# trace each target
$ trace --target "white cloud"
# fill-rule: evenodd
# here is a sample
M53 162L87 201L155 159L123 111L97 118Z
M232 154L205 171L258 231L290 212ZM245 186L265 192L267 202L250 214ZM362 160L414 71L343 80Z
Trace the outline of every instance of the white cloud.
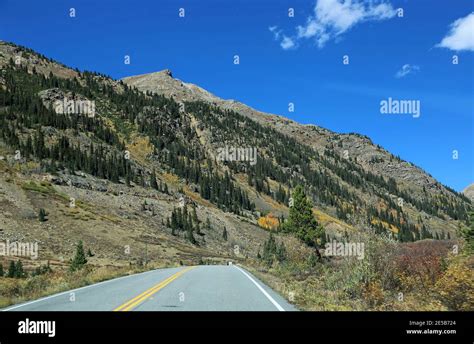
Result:
M279 40L281 32L282 31L277 29L279 28L276 26L270 26L269 29L269 31L273 33L274 37L275 40Z
M296 47L296 45L293 39L289 37L285 36L283 36L283 38L280 44L281 48L285 50L291 49Z
M396 11L387 0L373 0L369 1L357 0L317 0L314 10L314 15L307 18L306 24L297 26L297 31L295 36L291 37L282 36L280 31L275 37L277 40L281 38L287 43L292 42L294 48L297 44L297 41L303 39L313 39L320 49L329 41L338 37L346 32L356 25L360 23L371 21L379 21L392 18L396 15ZM281 47L284 45L282 40Z
M282 49L287 50L292 49L297 47L296 43L295 43L294 39L282 34L282 30L279 30L277 26L269 26L269 31L273 33L274 37L274 39L278 41L281 39L280 45Z
M415 73L416 72L420 70L419 66L415 65L406 64L401 67L401 68L395 75L396 78L402 78L409 74Z
M440 43L435 46L441 47L456 51L466 50L470 51L474 51L474 11L465 17L458 19L451 24L449 33L444 37Z

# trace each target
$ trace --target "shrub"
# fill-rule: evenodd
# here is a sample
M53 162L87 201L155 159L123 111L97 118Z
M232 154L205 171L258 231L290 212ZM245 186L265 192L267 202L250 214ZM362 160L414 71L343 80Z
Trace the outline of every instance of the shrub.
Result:
M442 302L451 310L474 311L474 271L471 257L471 264L469 264L467 258L461 258L451 263L444 274L435 284L435 291L439 296Z
M446 241L432 240L424 240L411 243L401 244L399 249L395 256L396 272L401 283L401 289L408 290L421 289L426 292L429 292L436 281L441 275L445 266L444 261L452 244Z

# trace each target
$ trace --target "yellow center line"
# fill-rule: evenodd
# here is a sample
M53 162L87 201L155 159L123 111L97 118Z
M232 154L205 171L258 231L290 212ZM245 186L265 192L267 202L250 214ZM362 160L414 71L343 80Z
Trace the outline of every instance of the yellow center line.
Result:
M179 277L186 272L194 268L195 267L188 267L187 269L181 270L154 286L146 290L140 294L113 310L115 311L128 311L134 308L147 299Z

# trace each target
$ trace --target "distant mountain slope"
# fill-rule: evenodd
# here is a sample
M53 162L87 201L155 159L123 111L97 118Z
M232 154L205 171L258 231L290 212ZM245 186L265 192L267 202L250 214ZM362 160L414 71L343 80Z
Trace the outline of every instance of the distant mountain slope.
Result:
M115 225L121 236L113 242L122 242L131 228L139 228L129 235L141 245L162 240L166 242L166 253L157 248L156 254L171 258L177 250L183 255L227 257L236 245L240 248L239 255L256 257L267 233L256 224L273 223L275 228L287 215L291 191L300 183L314 202L314 211L319 222L325 226L328 236L339 236L348 231L369 231L404 241L455 236L460 221L464 221L471 204L466 197L446 188L420 169L395 157L363 136L356 134L337 134L316 126L299 124L285 118L256 111L239 102L223 100L196 86L174 79L169 71L115 80L101 74L73 70L23 47L0 42L0 155L6 157L1 163L5 172L0 178L6 190L12 186L8 233L23 232L39 207L46 207L61 223L64 236L79 236L82 230L93 238L94 233L85 219L94 218L93 228L102 228L106 231L100 240L104 252L114 252L105 248ZM258 154L255 164L243 160L219 159L219 152L226 147L255 148ZM94 116L82 113L60 113L55 109L57 101L94 102ZM85 214L71 214L66 205L68 197L78 198ZM28 215L19 216L22 202L27 202ZM53 204L63 207L63 212L48 209ZM22 152L19 160L15 156L16 151ZM107 219L107 209L114 215Z
M351 161L352 167L359 168L368 173L385 178L394 178L398 191L398 196L411 203L424 202L428 198L434 197L443 199L445 203L458 202L463 203L467 201L463 196L439 183L430 175L418 167L393 155L381 147L372 143L368 137L357 134L338 134L314 125L302 125L281 116L263 113L234 100L224 100L197 86L174 78L170 70L123 78L123 82L144 92L152 92L170 97L179 102L187 102L203 101L216 106L221 109L234 111L253 120L258 123L288 136L302 144L310 147L320 154L324 154L327 149L339 157Z
M448 190L431 176L411 163L401 160L379 146L374 144L368 137L357 134L338 134L315 125L303 125L281 116L262 112L234 100L224 100L196 85L173 78L172 72L168 70L158 72L128 77L121 79L127 84L145 92L153 92L173 98L178 101L204 101L218 106L223 109L231 110L248 117L263 125L267 125L282 133L290 136L298 141L315 149L320 153L329 148L341 156L347 155L353 159L366 170L385 177L392 177L402 185L406 184L408 190L418 193L424 188L431 192L452 194L452 190Z

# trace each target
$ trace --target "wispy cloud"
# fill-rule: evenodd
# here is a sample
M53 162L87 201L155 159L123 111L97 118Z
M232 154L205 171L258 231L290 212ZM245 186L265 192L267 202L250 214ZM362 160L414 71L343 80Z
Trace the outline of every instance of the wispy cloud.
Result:
M280 38L281 30L279 30L277 26L270 26L269 29L269 31L273 33L274 37L275 40L279 40Z
M293 49L297 47L297 45L294 39L283 34L282 35L282 30L279 30L277 26L272 26L268 29L273 33L275 41L280 41L280 45L282 49L286 50Z
M416 73L420 69L419 66L415 65L406 64L401 67L401 68L395 75L396 78L402 78L410 74Z
M474 11L465 17L458 19L451 24L449 33L444 37L440 43L435 46L439 47L446 48L456 51L466 50L470 51L474 51Z
M319 48L323 48L328 41L338 38L355 26L364 22L386 20L392 18L396 15L396 11L387 0L375 0L371 1L355 0L317 0L314 9L314 14L308 17L305 24L296 27L296 33L291 36L286 36L274 26L273 28L274 38L279 41L282 48L287 49L297 47L300 40L307 39L312 39Z

